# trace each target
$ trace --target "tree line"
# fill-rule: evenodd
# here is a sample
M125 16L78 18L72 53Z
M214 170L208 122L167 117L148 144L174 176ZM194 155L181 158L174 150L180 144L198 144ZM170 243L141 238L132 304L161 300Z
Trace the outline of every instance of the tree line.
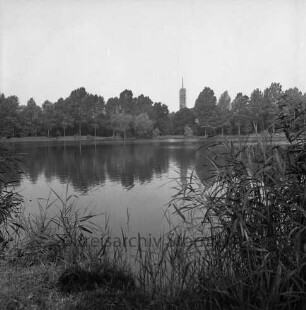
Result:
M205 87L196 100L193 108L185 108L177 112L169 113L168 106L160 102L154 103L149 97L142 95L134 97L131 90L125 90L117 97L109 98L106 103L103 97L95 94L88 93L84 87L73 90L67 98L60 98L55 102L45 101L40 108L32 97L25 105L20 105L18 97L14 96L7 97L3 94L0 95L0 135L7 137L42 136L90 135L99 136L142 137L155 137L159 135L201 135L230 134L235 135L257 133L267 130L271 131L275 130L275 118L283 106L282 102L286 101L287 112L294 115L296 106L301 105L306 106L306 95L296 88L291 88L283 92L280 83L273 83L263 91L257 88L251 93L250 97L239 92L233 101L227 91L223 92L218 101L212 89Z
M186 129L190 129L194 134L201 135L229 134L234 135L258 133L265 131L273 132L278 128L275 128L277 116L284 111L284 106L286 106L286 113L294 115L294 111L299 107L306 108L306 93L304 94L297 88L293 88L283 91L282 86L278 83L273 83L263 91L257 88L248 96L240 92L236 96L233 101L227 91L223 92L217 101L213 90L206 86L196 99L194 109L182 109L173 115L173 122L176 134L187 134Z

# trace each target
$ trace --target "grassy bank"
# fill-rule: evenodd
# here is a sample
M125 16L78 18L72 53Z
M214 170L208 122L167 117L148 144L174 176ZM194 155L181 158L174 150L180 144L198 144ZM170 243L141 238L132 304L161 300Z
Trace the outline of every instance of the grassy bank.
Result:
M124 240L128 240L128 233L122 228L122 246L107 246L107 237L111 236L107 221L104 227L99 227L91 223L91 219L96 216L89 211L77 207L72 196L67 191L66 198L59 197L55 192L56 200L49 199L39 203L40 211L37 215L26 218L21 215L18 221L18 226L20 230L6 248L2 250L2 263L0 267L0 301L4 309L143 309L201 309L206 300L198 294L198 285L196 280L197 268L195 264L195 256L193 252L187 253L187 249L184 239L184 232L176 227L169 228L174 234L170 245L169 238L165 235L158 243L148 247L138 243L132 255ZM94 236L101 236L101 242L94 247L89 241ZM49 215L50 206L58 210L57 214Z
M150 298L137 290L130 291L122 290L105 285L105 286L91 290L86 290L77 292L64 293L58 290L57 281L63 271L59 266L47 265L39 265L41 266L23 267L7 267L1 270L1 291L0 295L1 303L1 309L55 309L59 310L76 309L80 310L85 309L97 310L104 309L162 309L163 305L157 303L152 307L150 304Z
M63 310L102 309L162 309L163 305L157 303L153 306L150 305L150 297L136 290L131 291L123 290L107 285L90 290L66 293L60 291L57 282L63 272L63 267L47 264L49 265L43 265L27 267L8 266L0 268L1 274L0 287L1 291L0 293L1 309L38 309Z

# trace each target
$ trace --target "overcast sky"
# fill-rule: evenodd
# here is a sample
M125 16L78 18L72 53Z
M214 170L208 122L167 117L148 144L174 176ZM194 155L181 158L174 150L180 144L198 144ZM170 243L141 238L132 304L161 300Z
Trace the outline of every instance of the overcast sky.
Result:
M192 108L199 93L207 86L213 89L217 97L226 89L232 98L239 92L249 95L255 88L265 89L273 82L280 82L284 89L297 86L301 91L306 92L306 0L172 0L121 0L104 1L92 0L0 0L0 91L7 95L17 95L23 105L31 96L40 105L47 99L53 102L62 97L67 97L71 91L82 86L89 92L101 95L106 99L117 96L125 89L133 90L134 96L142 94L150 97L153 101L167 104L170 111L177 111L179 107L178 96L182 75L187 89L187 106Z

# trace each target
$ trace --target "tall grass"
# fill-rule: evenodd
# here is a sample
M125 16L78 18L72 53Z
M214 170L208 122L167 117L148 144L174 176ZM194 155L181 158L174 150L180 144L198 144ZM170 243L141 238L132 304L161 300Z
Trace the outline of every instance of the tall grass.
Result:
M66 189L65 197L62 197L52 189L48 198L38 200L38 211L27 216L25 211L20 214L18 225L23 229L16 236L15 245L12 250L19 255L20 260L27 264L48 263L64 263L67 265L76 265L89 258L93 249L90 248L86 240L99 229L92 220L96 215L92 211L85 208L76 207L76 197L68 194L68 185Z
M13 153L8 147L4 140L0 138L0 254L7 245L10 238L10 234L12 231L18 231L18 225L16 225L15 219L19 212L20 207L22 202L22 198L19 194L15 192L14 188L14 184L18 178L18 174L20 171L19 162L20 164L20 158Z
M207 250L203 252L203 260L201 266L200 285L204 294L211 299L210 307L223 309L299 309L306 306L306 224L306 168L305 161L306 157L304 109L299 105L299 113L290 114L286 108L282 110L277 121L278 127L286 132L289 146L283 147L272 144L272 139L266 136L259 137L257 144L250 146L246 144L235 145L230 142L209 146L211 150L208 160L212 168L212 178L204 185L198 182L196 176L173 198L172 205L183 221L187 223L185 212L202 210L204 216L187 227L192 231L201 231L204 237Z
M109 246L106 238L111 237L111 228L109 224L109 218L105 215L105 222L103 227L99 227L94 222L95 215L92 211L76 207L76 197L68 194L68 186L64 198L52 191L47 199L38 199L38 212L33 213L28 216L20 215L19 225L23 229L16 237L15 242L8 253L11 262L20 263L24 266L47 265L57 266L62 270L67 270L73 273L79 269L97 272L107 279L111 278L112 285L122 286L122 284L135 282L137 288L147 303L156 303L156 309L176 302L185 296L194 296L198 286L198 268L201 263L201 253L187 237L188 235L183 228L173 225L169 219L169 232L153 242L145 245L138 240L136 248L130 250L124 241L129 237L128 229L121 228L122 246ZM99 237L100 242L94 246L89 242L90 237ZM199 301L194 298L182 301L188 309L187 303L194 303ZM127 211L127 220L130 216Z

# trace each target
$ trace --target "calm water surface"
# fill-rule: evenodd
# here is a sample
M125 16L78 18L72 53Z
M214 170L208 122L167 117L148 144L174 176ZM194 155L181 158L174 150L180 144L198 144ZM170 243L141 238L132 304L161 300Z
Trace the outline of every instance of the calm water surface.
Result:
M77 196L76 201L78 206L94 208L95 213L103 213L108 215L111 228L115 234L120 232L120 227L127 226L127 211L130 215L128 226L132 233L149 234L156 235L162 233L165 225L164 214L167 204L176 192L177 181L184 182L193 169L202 179L207 173L207 167L202 167L205 162L205 151L197 151L200 145L199 143L178 142L174 143L157 142L143 143L110 144L89 142L85 143L54 143L45 144L41 143L16 144L15 148L24 155L25 174L21 178L17 189L24 196L27 212L34 213L37 209L37 198L48 198L51 188L61 196L65 196L66 187L67 183L69 187L69 193ZM96 219L103 226L105 216L101 216Z

